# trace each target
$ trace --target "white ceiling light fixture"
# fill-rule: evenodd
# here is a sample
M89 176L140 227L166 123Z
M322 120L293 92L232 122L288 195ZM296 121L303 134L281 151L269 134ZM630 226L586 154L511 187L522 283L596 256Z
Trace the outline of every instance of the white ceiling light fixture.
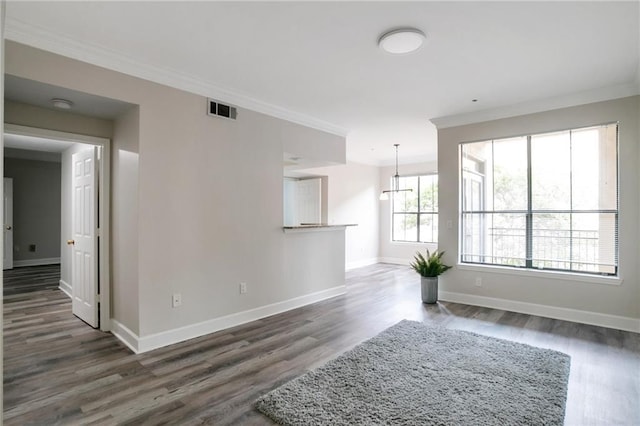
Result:
M399 179L400 177L398 171L398 150L399 144L394 144L395 149L396 153L396 167L395 174L393 177L392 186L392 190L384 190L380 195L379 200L389 200L389 193L406 192L412 192L412 188L402 189L399 188Z
M70 101L65 99L55 98L50 101L53 106L54 107L60 109L69 109L73 106L73 102Z
M380 37L378 41L378 44L381 49L392 54L405 54L413 52L419 49L423 44L426 38L425 34L420 30L413 28L402 28L387 32Z

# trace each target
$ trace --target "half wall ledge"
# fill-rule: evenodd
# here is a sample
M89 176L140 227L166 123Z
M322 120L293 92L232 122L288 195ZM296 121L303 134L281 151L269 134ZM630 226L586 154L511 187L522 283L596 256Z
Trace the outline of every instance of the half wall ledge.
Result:
M309 232L328 231L343 230L350 226L357 226L357 224L336 224L332 225L324 224L300 224L302 225L290 226L284 226L282 231L286 233L301 232Z

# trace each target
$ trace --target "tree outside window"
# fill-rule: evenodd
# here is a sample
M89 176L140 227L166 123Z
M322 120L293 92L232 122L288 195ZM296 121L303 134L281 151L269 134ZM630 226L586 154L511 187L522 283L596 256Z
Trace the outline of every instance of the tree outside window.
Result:
M429 175L399 177L399 189L412 189L412 191L392 192L392 241L403 242L436 243L438 236L438 205L438 175L433 174Z
M618 243L617 128L617 123L605 125L518 137L461 144L461 262L477 263L537 269L550 269L611 275L617 274Z

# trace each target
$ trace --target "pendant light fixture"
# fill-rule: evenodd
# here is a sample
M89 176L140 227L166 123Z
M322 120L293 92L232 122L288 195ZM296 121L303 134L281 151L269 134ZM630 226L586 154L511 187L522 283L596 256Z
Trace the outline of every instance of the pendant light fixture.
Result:
M395 174L393 177L392 186L392 190L384 190L380 195L379 200L389 200L389 193L404 192L412 192L412 188L403 189L399 189L399 179L400 177L398 171L398 150L399 144L394 144L395 149L396 153L396 161L395 166L396 164Z

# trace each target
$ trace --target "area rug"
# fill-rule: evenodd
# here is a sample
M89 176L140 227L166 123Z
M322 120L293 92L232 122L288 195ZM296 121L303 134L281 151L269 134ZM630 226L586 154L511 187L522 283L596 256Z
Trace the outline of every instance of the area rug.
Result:
M293 380L266 394L256 401L256 408L279 424L286 425L556 425L563 425L571 357L560 352L484 336L468 332L428 326L417 322L404 320L326 364Z

